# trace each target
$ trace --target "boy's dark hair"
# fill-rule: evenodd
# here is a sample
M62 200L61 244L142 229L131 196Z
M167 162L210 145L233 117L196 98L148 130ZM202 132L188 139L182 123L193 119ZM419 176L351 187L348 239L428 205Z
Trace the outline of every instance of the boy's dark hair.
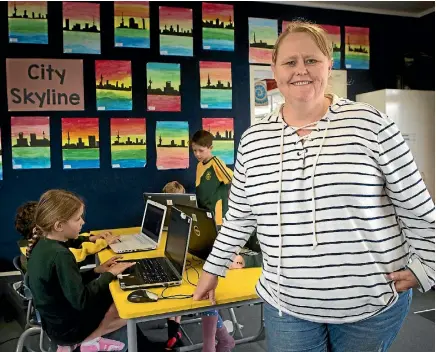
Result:
M210 148L212 145L214 137L211 133L205 130L200 130L196 132L195 132L191 139L190 143L191 145L194 143L200 146Z
M35 226L34 218L36 209L38 202L34 201L29 201L19 207L16 214L15 221L15 229L27 240L31 239L33 233L33 229Z

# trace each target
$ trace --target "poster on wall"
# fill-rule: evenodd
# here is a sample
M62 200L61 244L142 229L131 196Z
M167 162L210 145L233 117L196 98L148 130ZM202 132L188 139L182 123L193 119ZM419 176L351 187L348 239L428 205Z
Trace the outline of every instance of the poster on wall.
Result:
M100 5L96 3L67 1L62 3L63 5L63 53L84 54L100 54L101 49L100 38Z
M111 60L96 60L95 63L96 87L96 96L97 110L132 110L132 89L131 66L131 61Z
M158 63L150 62L146 64L148 85L147 88L147 111L162 111L177 112L181 111L181 87L180 64L170 63Z
M201 108L206 109L232 109L232 83L231 62L200 61L199 65L200 67L200 100Z
M191 56L193 56L193 35L192 30L193 26L192 15L192 9L160 6L159 9L159 21L160 55Z
M14 117L11 117L11 134L12 156L12 161L13 169L46 169L51 167L50 148L50 118L47 116L28 116Z
M189 124L185 121L158 121L156 125L156 136L157 170L178 169L185 169L189 168Z
M150 29L149 6L149 1L114 1L114 39L115 47L142 48L150 48Z
M255 18L249 18L249 63L267 64L271 64L272 60L272 54L275 43L278 37L278 20Z
M327 33L330 40L332 44L333 54L333 69L340 69L341 67L341 31L340 26L326 25L320 25Z
M213 154L222 160L227 164L230 165L234 164L234 129L233 118L203 118L202 121L203 129L209 132L214 136L213 145Z
M48 33L47 10L47 1L8 1L8 17L9 39L9 43L32 44L48 44Z
M111 118L111 150L112 168L141 168L146 166L146 118Z
M228 5L213 3L208 3L202 2L202 23L203 45L203 49L206 50L234 51L234 31L235 29L233 21L234 15L232 5Z
M0 130L0 180L3 180L3 172L2 159L3 153L1 139L1 128Z
M45 59L11 59L7 58L6 63L7 94L8 100L8 111L75 111L84 110L83 66L83 60Z
M369 70L370 53L369 28L357 27L351 27L345 26L345 67L348 69L362 69Z
M99 153L99 125L98 118L62 118L62 143L63 169L80 169L99 168L100 164Z

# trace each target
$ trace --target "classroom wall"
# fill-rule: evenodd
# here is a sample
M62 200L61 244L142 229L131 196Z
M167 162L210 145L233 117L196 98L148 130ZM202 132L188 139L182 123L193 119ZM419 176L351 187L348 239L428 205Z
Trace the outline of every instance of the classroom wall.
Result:
M8 44L7 11L7 2L1 2L0 7L0 38L0 58L3 66L0 70L0 123L3 152L3 179L0 183L0 271L11 269L10 261L18 252L16 245L17 236L13 223L16 208L25 201L37 199L45 190L52 188L64 188L80 194L87 202L85 230L139 226L143 209L142 193L146 191L160 191L167 181L177 180L184 184L188 191L194 192L195 171L196 163L194 157L190 155L190 168L186 170L157 171L156 166L156 154L154 146L155 125L157 120L189 121L190 134L201 128L201 117L234 117L235 148L243 132L250 124L248 41L248 17L279 19L279 29L282 21L302 17L323 24L370 27L371 55L370 70L348 70L349 83L348 98L354 99L356 94L384 88L396 88L396 76L402 70L403 53L413 50L432 50L427 40L415 40L418 34L426 33L428 28L434 36L434 13L421 24L420 19L300 7L258 2L234 3L235 52L209 52L201 50L201 2L150 2L151 49L113 48L113 2L101 2L101 27L102 55L75 55L62 53L62 2L49 2L49 45ZM9 113L7 109L5 66L5 58L80 58L84 60L85 112ZM51 156L52 168L45 170L12 170L10 131L10 116L38 115L51 117ZM63 170L61 148L61 117L100 117L100 169L86 170ZM132 60L133 112L96 112L95 103L94 59L119 59ZM147 166L142 169L111 169L109 117L147 117ZM146 86L145 66L148 61L181 63L182 81L182 113L146 112L144 99ZM160 5L193 8L194 58L159 56L158 21L158 9ZM198 60L232 61L233 95L233 110L200 110Z

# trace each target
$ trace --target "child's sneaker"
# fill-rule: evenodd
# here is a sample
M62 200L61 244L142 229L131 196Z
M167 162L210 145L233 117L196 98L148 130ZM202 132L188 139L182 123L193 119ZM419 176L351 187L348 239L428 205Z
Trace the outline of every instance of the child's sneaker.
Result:
M179 347L183 346L182 337L182 336L181 332L177 332L176 335L168 339L167 344L166 342L165 350L171 351L172 350L178 347Z
M75 350L78 345L68 346L62 346L58 345L57 348L56 352L71 352Z
M119 341L99 337L99 338L84 342L81 345L80 351L83 352L88 352L109 351L120 351L124 348L125 344Z

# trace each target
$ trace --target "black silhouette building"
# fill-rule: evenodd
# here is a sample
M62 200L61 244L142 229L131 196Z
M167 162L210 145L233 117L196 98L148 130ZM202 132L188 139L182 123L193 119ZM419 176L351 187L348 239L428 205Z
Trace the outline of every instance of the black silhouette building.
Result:
M227 82L227 84L223 84L220 80L218 80L216 85L212 85L211 83L210 76L208 73L208 80L206 86L202 86L201 88L208 89L223 89L227 90L228 89L232 89L231 84L230 82Z
M96 136L92 135L88 137L88 146L86 146L81 136L78 138L78 142L75 144L70 143L70 135L68 131L67 133L67 142L68 143L64 144L63 149L87 149L98 148L99 146L99 141L96 140Z
M84 32L99 33L100 31L97 26L96 26L94 17L93 16L93 21L91 27L89 23L85 23L85 26L82 28L80 23L77 23L72 26L70 30L70 21L67 17L65 20L65 25L63 28L64 31L77 31Z
M142 139L136 138L136 140L134 143L131 139L131 137L127 137L127 140L124 142L120 142L121 136L120 138L119 131L117 131L117 134L116 141L113 142L112 145L122 146L137 145L146 145L146 142Z
M141 18L142 22L142 28L140 28L138 23L135 22L135 18L131 17L130 19L129 17L129 26L126 25L125 26L123 13L122 12L122 17L120 25L117 27L115 28L128 29L132 29L145 30L146 28L145 23L145 19L143 18Z
M181 140L179 145L173 140L170 141L170 144L163 144L162 136L160 134L159 138L159 142L158 147L171 148L186 148L188 147L185 140Z
M362 48L361 44L360 47L355 47L353 48L350 44L350 39L348 35L347 38L348 51L358 53L363 53L368 54L368 50L366 48Z
M42 20L42 19L46 20L47 18L47 14L43 14L40 12L36 14L33 11L31 17L29 17L27 9L23 9L23 14L19 14L16 6L16 2L14 0L14 11L11 16L10 14L8 17L11 18L21 18L31 20Z
M215 19L215 21L202 21L203 27L204 28L214 28L225 29L234 30L234 25L232 21L232 17L229 17L229 24L225 25L223 21L219 21L221 20L218 18Z
M184 30L182 27L181 29L179 24L176 24L176 28L175 30L172 24L168 30L167 25L164 26L164 29L160 29L160 34L164 35L181 36L186 36L191 37L193 36L192 32L192 28L187 30Z
M42 139L38 139L35 133L30 133L30 143L29 143L27 138L24 138L24 134L23 132L19 132L16 144L12 147L49 147L50 145L50 141L45 137L45 133L43 130L43 137Z
M153 95L160 95L179 96L180 94L180 87L179 85L179 90L177 90L171 85L171 81L166 81L166 83L163 89L159 88L152 88L152 84L153 82L151 77L150 76L149 85L147 88L147 93Z
M249 46L255 48L272 49L274 48L274 45L267 44L265 41L264 43L261 39L258 43L256 40L256 34L254 31L253 36L253 41L252 43L251 41Z
M106 83L103 83L104 79L103 75L101 75L99 84L95 87L98 89L112 90L125 91L131 91L133 87L129 86L124 86L124 82L123 84L122 82L120 86L118 81L115 82L115 85L110 83L109 80L106 80Z

